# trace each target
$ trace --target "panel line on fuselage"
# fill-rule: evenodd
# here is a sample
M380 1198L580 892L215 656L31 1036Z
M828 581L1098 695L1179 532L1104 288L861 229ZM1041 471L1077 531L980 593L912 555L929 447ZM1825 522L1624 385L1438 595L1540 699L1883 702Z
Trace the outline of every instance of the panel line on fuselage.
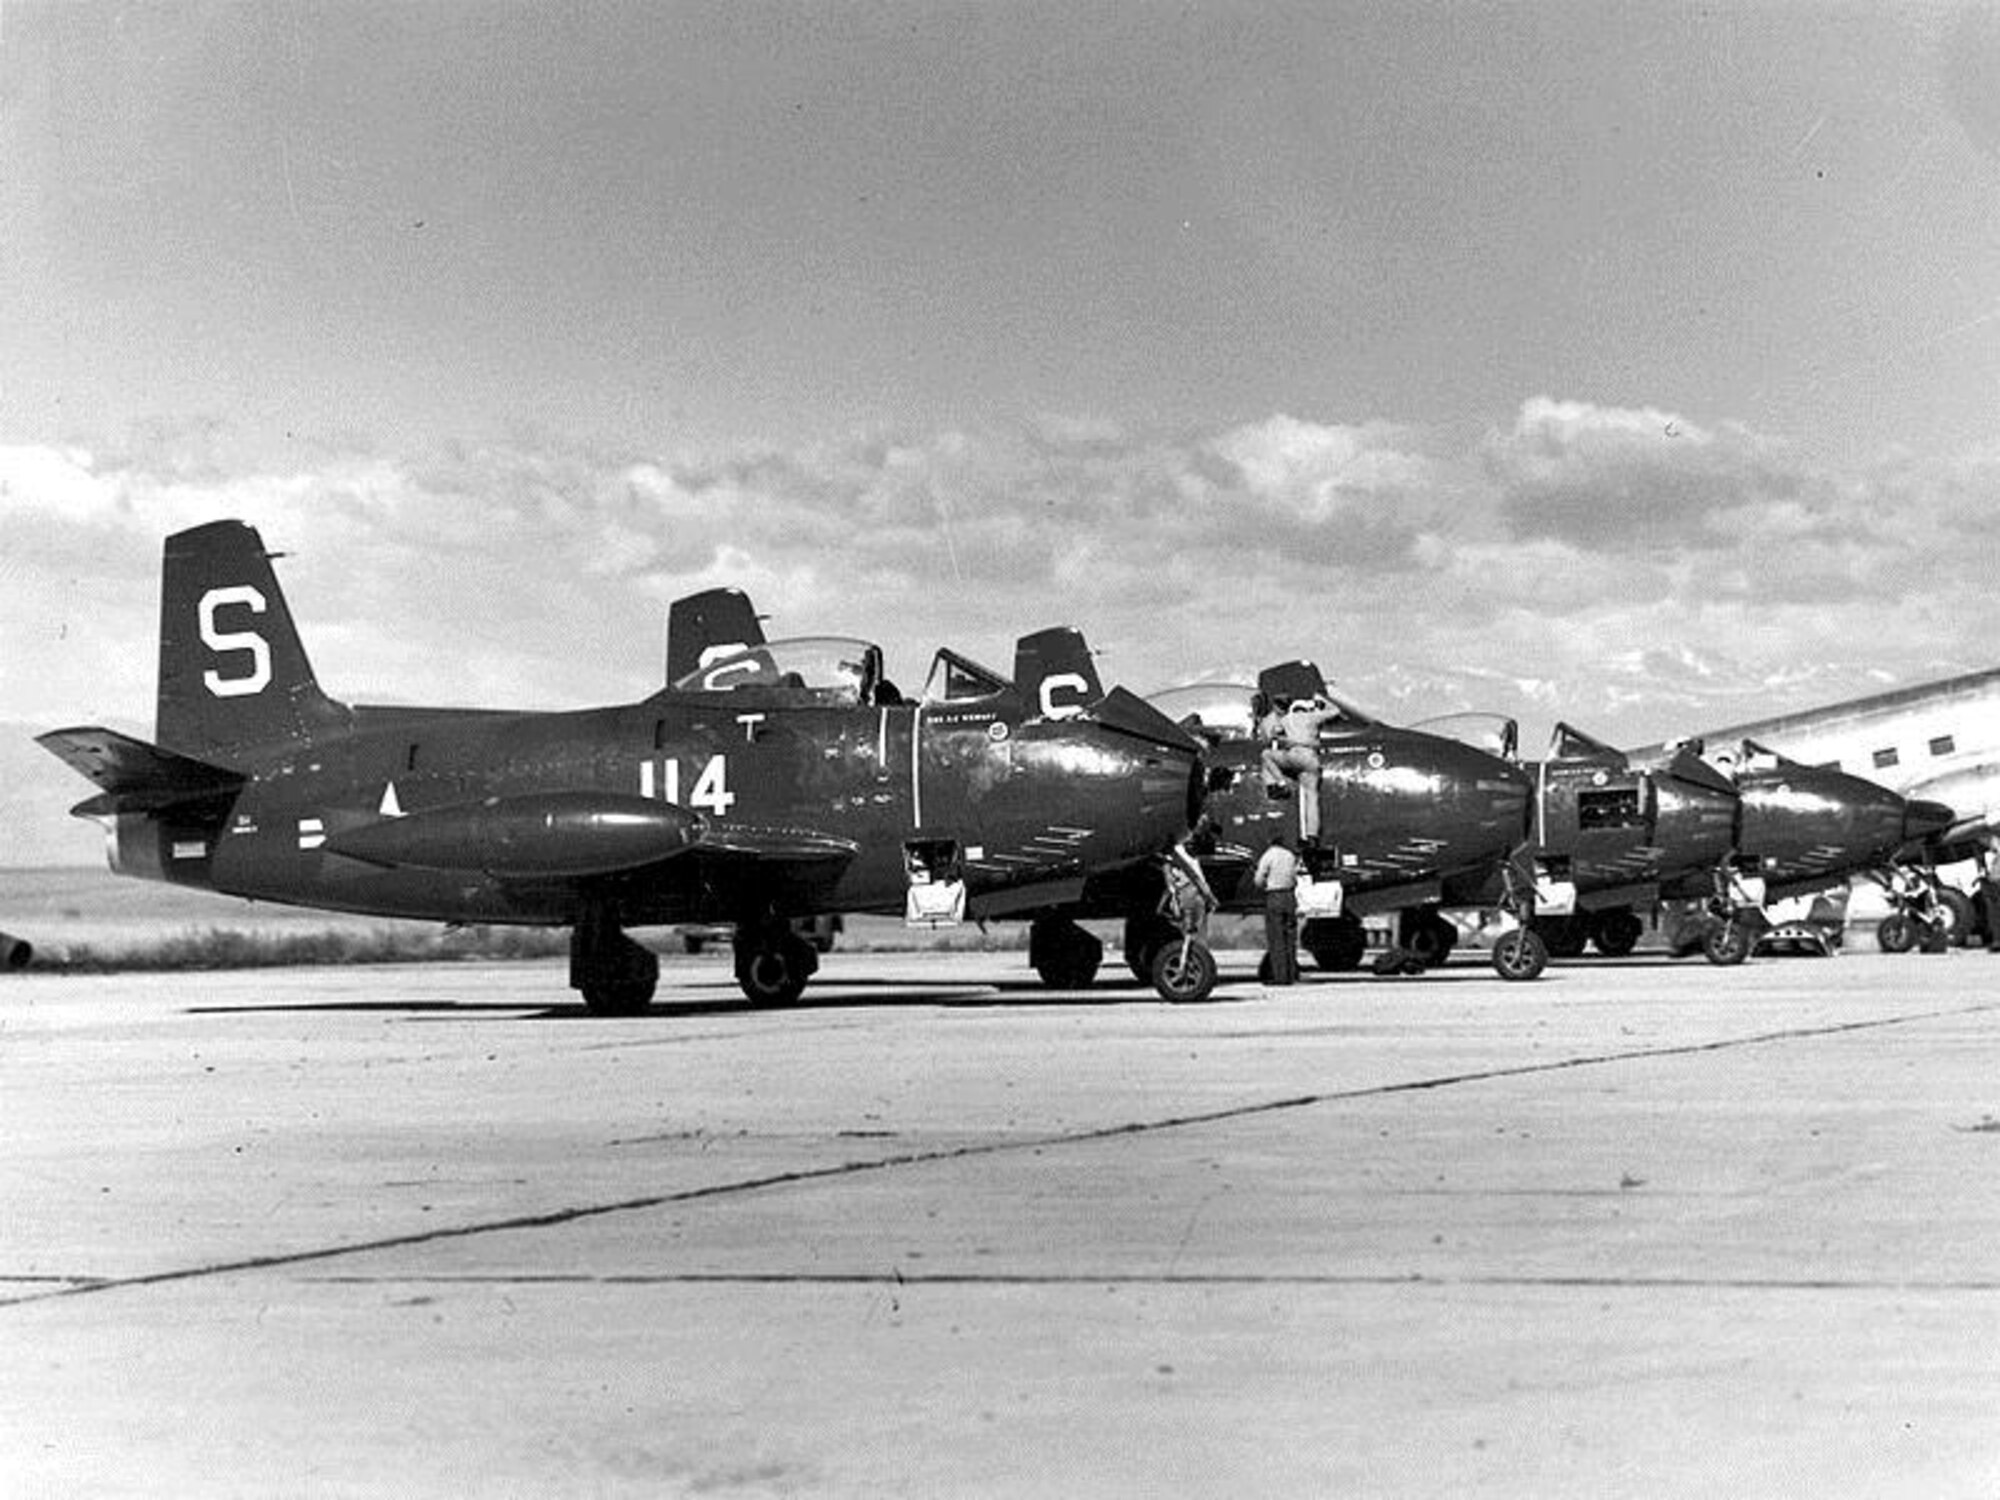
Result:
M921 750L922 728L925 704L918 702L913 716L911 740L911 797L913 830L921 830L923 825L923 815L921 785Z

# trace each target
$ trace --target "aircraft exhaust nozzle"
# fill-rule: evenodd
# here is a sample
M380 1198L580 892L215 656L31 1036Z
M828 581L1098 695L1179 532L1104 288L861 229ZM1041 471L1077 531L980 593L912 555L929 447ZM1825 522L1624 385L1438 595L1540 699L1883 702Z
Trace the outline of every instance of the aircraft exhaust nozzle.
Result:
M0 969L18 971L27 968L33 959L33 947L28 941L0 931Z
M382 820L338 833L325 841L325 850L379 865L537 877L574 877L633 869L678 854L697 841L704 825L699 817L669 803L610 793L576 792L532 794L457 805Z

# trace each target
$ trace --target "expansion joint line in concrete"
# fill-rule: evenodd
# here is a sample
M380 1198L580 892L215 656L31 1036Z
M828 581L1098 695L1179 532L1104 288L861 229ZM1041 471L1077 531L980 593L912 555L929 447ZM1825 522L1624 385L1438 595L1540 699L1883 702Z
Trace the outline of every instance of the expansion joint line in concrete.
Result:
M594 1219L911 1167L1077 1145L1240 1120L1332 1104L1639 1061L1692 1056L1904 1026L2000 1009L2000 1002L1812 1027L1791 1028L1739 1037L1596 1054L1268 1100L1145 1121L905 1153L765 1175L683 1190L431 1229L330 1246L247 1257L130 1276L69 1281L62 1285L0 1298L0 1308L266 1270L281 1270L375 1252L423 1246L510 1232L553 1228Z

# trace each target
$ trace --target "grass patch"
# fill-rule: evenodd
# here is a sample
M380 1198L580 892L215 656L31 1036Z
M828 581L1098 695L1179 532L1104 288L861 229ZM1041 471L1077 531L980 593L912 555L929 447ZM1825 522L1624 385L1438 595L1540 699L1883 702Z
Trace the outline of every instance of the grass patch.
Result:
M568 933L562 929L487 927L411 931L391 928L271 932L214 927L170 933L152 941L112 945L70 944L57 954L37 951L29 971L86 974L231 970L322 965L335 966L443 961L544 959L568 954Z

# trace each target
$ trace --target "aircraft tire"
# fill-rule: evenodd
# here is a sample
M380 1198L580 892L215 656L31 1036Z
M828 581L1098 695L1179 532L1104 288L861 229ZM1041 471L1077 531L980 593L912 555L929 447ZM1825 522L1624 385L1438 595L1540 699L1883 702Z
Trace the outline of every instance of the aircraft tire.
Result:
M644 1012L651 1003L657 986L658 960L654 953L605 920L582 923L572 941L572 983L580 993L587 1013L600 1016L629 1016Z
M1511 982L1522 982L1539 978L1548 961L1548 950L1541 937L1531 929L1523 927L1505 933L1493 944L1492 961L1497 974Z
M34 950L28 941L0 931L0 968L11 970L24 970L32 963Z
M1457 941L1457 932L1450 922L1436 912L1425 912L1413 922L1403 945L1412 957L1425 969L1439 967L1446 963Z
M1533 928L1541 937L1550 956L1567 959L1581 956L1587 944L1588 934L1582 922L1574 916L1536 917Z
M750 1001L761 1006L786 1006L798 1001L817 966L817 956L808 942L789 933L771 947L742 947L736 955L735 973L739 986Z
M1708 961L1719 966L1730 966L1741 964L1749 955L1754 940L1748 923L1733 918L1716 922L1709 927L1702 937L1702 953Z
M1594 924L1591 939L1598 952L1605 957L1619 958L1627 956L1633 952L1644 930L1644 923L1636 913L1624 908L1603 913Z
M1103 945L1097 937L1067 918L1037 919L1030 928L1030 963L1046 987L1054 989L1085 989L1093 983L1102 960Z
M1876 941L1881 951L1894 954L1907 953L1915 944L1914 923L1903 913L1892 913L1882 919L1876 930Z
M1180 931L1162 916L1153 915L1145 918L1129 917L1125 924L1123 948L1124 961L1135 979L1144 984L1153 983L1153 962L1162 944L1179 942Z
M1353 972L1361 967L1367 952L1366 932L1358 918L1311 918L1303 926L1303 945L1311 955L1317 967L1326 972Z
M1165 944L1156 951L1152 960L1151 977L1153 985L1162 998L1175 1003L1201 1003L1209 998L1216 982L1217 968L1213 955L1203 942L1195 940L1184 943L1176 941Z

